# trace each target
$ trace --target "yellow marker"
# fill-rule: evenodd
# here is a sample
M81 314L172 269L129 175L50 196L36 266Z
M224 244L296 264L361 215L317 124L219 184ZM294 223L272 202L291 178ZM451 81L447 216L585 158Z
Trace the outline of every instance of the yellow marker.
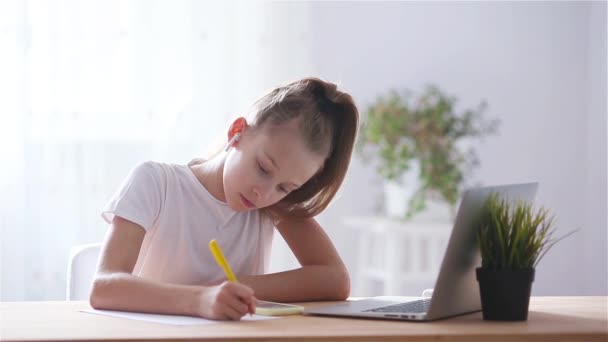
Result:
M255 313L260 315L275 316L301 314L304 309L303 307L294 305L263 301L257 301ZM229 281L234 282L238 282L229 265L219 245L215 239L214 239L209 242L210 250L214 256L217 263L224 271Z
M209 242L209 247L217 263L224 271L229 281L234 282L238 282L227 261L225 258L223 253L219 245L215 239L214 239Z

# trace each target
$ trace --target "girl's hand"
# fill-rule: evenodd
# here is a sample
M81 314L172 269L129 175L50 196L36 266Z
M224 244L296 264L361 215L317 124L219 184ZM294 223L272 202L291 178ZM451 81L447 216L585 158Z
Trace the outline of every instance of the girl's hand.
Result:
M208 319L225 320L240 320L246 313L254 314L257 300L254 295L254 291L249 287L243 284L226 281L216 286L204 287L198 299L198 307L197 314Z

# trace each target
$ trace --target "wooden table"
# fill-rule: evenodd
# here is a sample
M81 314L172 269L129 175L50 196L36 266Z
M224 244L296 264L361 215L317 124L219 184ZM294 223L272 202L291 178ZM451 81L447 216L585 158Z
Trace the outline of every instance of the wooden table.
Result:
M432 322L402 322L362 319L330 318L315 316L291 316L273 320L232 322L197 326L172 326L84 313L77 310L90 308L87 302L0 302L0 340L5 341L50 341L67 340L98 341L104 340L125 341L161 340L166 341L205 341L209 340L234 341L242 340L259 341L438 341L608 341L608 320L607 315L608 297L532 297L528 322L498 322L482 321L481 312ZM304 307L328 303L303 303Z

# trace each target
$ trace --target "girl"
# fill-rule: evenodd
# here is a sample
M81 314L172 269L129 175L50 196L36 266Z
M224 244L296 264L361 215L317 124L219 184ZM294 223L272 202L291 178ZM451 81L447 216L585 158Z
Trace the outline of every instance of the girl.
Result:
M90 303L93 308L200 316L211 319L239 320L244 314L254 312L256 299L284 302L320 300L344 300L349 296L350 286L348 271L329 238L313 217L326 208L341 185L349 165L358 126L358 111L350 95L338 90L336 85L317 78L306 78L275 89L255 102L253 119L238 118L228 127L226 152L219 153L205 161L196 160L187 165L175 165L147 162L136 167L103 210L102 216L110 225L102 250L90 297ZM280 232L302 267L297 269L273 274L263 274L268 265L274 226ZM211 239L217 239L239 282L227 282L221 268L217 266L207 246Z

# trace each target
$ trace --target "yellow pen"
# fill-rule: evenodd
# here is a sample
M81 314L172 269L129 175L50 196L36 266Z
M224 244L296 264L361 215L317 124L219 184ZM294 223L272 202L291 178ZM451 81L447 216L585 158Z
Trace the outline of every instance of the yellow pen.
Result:
M212 239L209 243L209 248L215 259L217 263L224 271L229 281L234 282L238 282L227 261L219 245L215 239Z

